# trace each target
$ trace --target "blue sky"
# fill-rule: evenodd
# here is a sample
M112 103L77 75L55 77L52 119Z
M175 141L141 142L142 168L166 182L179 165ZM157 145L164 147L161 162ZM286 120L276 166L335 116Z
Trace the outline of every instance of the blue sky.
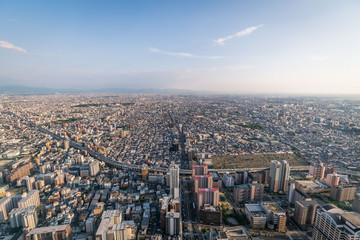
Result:
M87 88L131 87L138 88L170 88L217 91L236 93L305 93L310 94L323 93L356 94L360 93L360 1L333 1L329 0L309 1L93 1L86 0L66 1L28 1L2 0L0 4L0 85L20 84L27 86L37 86L60 88Z

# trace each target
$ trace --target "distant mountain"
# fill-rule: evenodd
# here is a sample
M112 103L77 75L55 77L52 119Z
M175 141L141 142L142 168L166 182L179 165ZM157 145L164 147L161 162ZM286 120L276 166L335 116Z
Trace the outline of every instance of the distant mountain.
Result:
M31 87L12 85L14 86L0 86L0 94L17 95L44 95L60 93L114 93L133 94L138 94L136 93L144 94L195 94L200 92L191 90L169 89L164 89L146 88L142 89L130 88L113 88L99 89L89 90L67 89L59 89L45 88Z

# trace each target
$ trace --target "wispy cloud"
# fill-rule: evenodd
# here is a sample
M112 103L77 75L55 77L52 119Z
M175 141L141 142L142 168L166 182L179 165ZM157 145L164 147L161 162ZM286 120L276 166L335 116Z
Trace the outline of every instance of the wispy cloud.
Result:
M216 67L204 68L188 68L183 70L179 70L179 71L190 72L227 72L238 71L242 71L251 70L255 68L255 66L251 65L231 65L229 66Z
M24 53L28 52L24 49L20 47L16 46L9 42L5 41L0 41L0 48L5 48L10 49Z
M155 48L149 48L149 51L155 53L163 54L165 55L181 57L192 58L196 58L211 59L215 59L224 58L221 56L208 56L196 55L191 53L181 52L177 52L165 51Z
M248 35L252 33L263 26L263 24L260 25L256 26L254 26L250 27L243 30L234 34L221 38L215 39L214 41L215 43L220 45L224 45L225 41L229 40L236 37L242 37Z

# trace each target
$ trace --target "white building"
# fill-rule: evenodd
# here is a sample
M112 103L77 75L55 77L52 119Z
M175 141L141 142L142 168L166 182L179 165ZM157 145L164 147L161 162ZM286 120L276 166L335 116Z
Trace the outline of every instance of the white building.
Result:
M38 217L35 206L29 206L31 207L23 208L14 208L9 214L9 218L11 227L14 228L21 227L31 229L35 228L38 222Z
M20 208L24 208L32 206L34 206L36 207L40 205L40 202L39 191L35 189L36 190L31 190L31 191L22 195L22 199L18 202L18 207Z
M179 166L172 163L170 166L170 174L169 178L170 182L170 193L173 197L174 195L174 188L179 188Z
M234 185L234 180L233 176L229 173L225 173L224 175L223 173L223 182L226 187L233 187Z

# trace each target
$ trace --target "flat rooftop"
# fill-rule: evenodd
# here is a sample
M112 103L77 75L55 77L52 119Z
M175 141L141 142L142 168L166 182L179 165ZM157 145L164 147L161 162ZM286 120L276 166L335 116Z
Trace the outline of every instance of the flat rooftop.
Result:
M360 227L360 214L356 212L345 212L341 214L345 219L357 228L359 229Z
M275 213L282 214L280 213L285 213L284 211L277 203L273 202L264 202L263 205L268 209Z
M66 229L69 225L59 225L55 226L52 226L36 228L32 229L28 234L34 235L35 234L40 234L52 232L52 233L60 231L65 231Z

